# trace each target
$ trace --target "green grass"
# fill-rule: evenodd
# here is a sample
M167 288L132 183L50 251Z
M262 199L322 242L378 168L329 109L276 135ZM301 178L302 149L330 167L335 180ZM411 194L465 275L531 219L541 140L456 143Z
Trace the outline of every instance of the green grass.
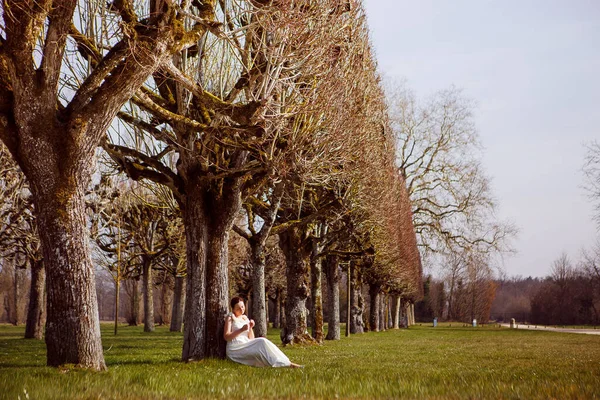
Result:
M109 368L107 372L98 373L70 368L45 368L45 348L43 342L22 339L23 327L0 325L0 398L60 399L67 398L93 399L102 398L149 399L176 398L400 398L600 398L600 336L519 330L491 327L470 328L444 325L437 328L424 324L408 329L358 335L319 346L284 348L291 360L306 365L305 369L262 369L243 366L224 360L208 360L187 364L179 361L182 342L181 334L170 333L161 326L152 334L144 334L141 327L121 327L118 337L112 335L112 325L102 325L105 358ZM279 344L278 331L270 330L270 339Z

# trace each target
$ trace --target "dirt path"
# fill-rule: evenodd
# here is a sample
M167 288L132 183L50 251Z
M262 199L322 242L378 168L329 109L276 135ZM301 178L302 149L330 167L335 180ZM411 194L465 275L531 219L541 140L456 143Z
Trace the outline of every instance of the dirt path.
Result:
M516 324L517 328L518 329L537 330L558 332L569 333L589 334L596 335L600 335L600 329L580 329L560 328L548 327L537 325ZM502 327L510 328L510 324L501 324Z

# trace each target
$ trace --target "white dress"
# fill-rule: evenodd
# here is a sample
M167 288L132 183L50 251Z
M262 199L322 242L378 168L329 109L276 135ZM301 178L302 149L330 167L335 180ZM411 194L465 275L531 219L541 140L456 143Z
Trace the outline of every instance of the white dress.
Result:
M266 338L260 338L250 339L246 330L227 343L226 350L227 357L233 361L243 364L258 367L288 367L291 363L287 356L274 344ZM239 330L244 325L248 323L248 319L243 315L237 318L232 314L228 315L232 318L231 331Z

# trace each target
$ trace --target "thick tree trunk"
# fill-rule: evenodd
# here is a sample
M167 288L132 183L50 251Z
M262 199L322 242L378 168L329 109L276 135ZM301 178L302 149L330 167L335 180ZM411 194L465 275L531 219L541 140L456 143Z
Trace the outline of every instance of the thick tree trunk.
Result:
M380 303L380 286L375 284L369 284L370 305L369 322L369 329L376 332L379 331Z
M362 282L360 278L360 272L356 264L352 266L351 277L352 280L351 285L351 294L350 298L351 304L350 329L350 334L364 333L364 327L363 318L364 300L362 294Z
M142 267L143 289L144 315L144 332L151 332L155 331L154 320L153 285L152 266L150 257L142 256Z
M287 293L285 309L285 321L281 336L283 344L295 343L312 342L313 340L307 333L307 317L306 300L309 294L308 284L309 276L309 270L307 261L308 253L305 249L306 245L302 239L302 232L297 228L289 228L288 230L280 234L280 245L286 257Z
M401 296L399 295L394 295L392 298L392 328L397 330L400 326L400 312Z
M64 364L74 364L101 371L106 368L103 356L95 284L94 267L91 261L85 217L84 184L76 188L59 187L52 193L42 195L39 191L39 185L34 182L32 186L38 188L34 192L35 206L47 281L47 318L46 327L47 365L58 366Z
M185 300L185 277L179 276L175 277L174 289L171 318L170 331L175 332L181 332L182 328L183 319L183 315Z
M31 280L30 297L25 332L25 338L42 339L45 320L45 303L44 299L45 295L45 271L43 263L41 260L36 260L31 262Z
M205 355L206 305L206 258L208 242L208 234L206 222L206 208L204 196L200 188L193 187L188 189L186 202L182 208L184 220L186 239L187 272L186 293L184 316L184 339L182 357L183 361L202 359Z
M311 258L311 290L312 308L311 317L312 337L320 344L323 340L323 313L322 290L321 288L322 284L322 267L321 260L318 254L319 252L317 240L314 240Z
M251 315L255 322L254 332L256 337L265 337L267 334L267 313L265 285L265 261L264 248L260 241L254 240L250 240L251 250L252 276L252 294Z
M340 328L339 285L340 279L338 256L328 255L325 260L324 270L326 279L328 315L328 332L325 340L340 340Z
M228 246L229 230L231 226L219 226L210 230L211 234L208 241L207 264L206 331L206 356L210 357L225 358L225 352L226 342L223 337L224 323L228 310L229 285L228 282Z

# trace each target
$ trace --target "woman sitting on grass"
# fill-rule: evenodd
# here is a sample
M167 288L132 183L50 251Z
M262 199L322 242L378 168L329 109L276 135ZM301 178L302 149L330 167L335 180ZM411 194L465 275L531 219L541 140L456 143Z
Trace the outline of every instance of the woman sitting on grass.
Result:
M225 319L224 338L227 341L226 352L228 358L235 362L247 365L259 367L269 366L274 367L288 367L297 368L302 366L290 362L288 358L279 348L266 338L255 338L253 330L254 321L249 319L244 315L245 307L244 300L240 297L234 297L231 301L231 305L232 313L228 314Z

